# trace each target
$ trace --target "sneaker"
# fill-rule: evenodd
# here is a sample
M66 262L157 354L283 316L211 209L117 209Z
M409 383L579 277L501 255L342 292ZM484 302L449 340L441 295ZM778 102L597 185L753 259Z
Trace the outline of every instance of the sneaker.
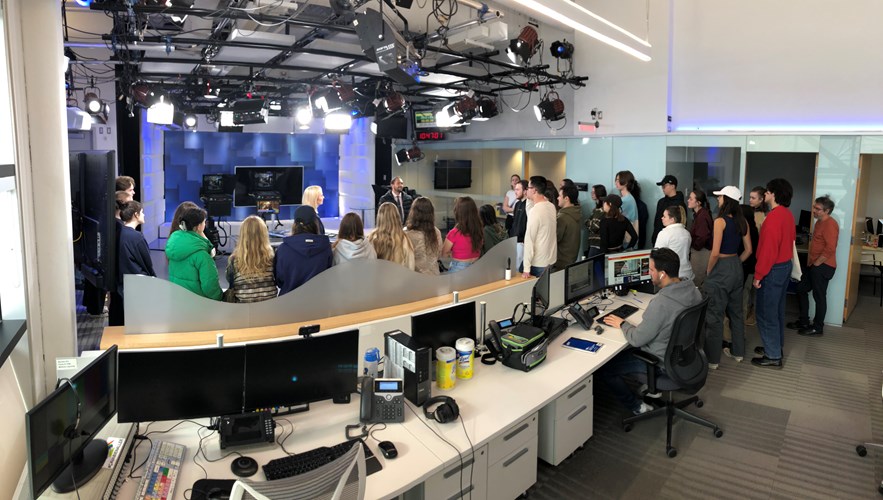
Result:
M649 388L647 384L644 384L640 387L639 392L642 396L651 398L656 399L658 399L662 397L662 393L660 392L654 393L650 393L648 392Z
M633 410L632 413L635 415L640 415L648 412L654 410L654 407L646 403L642 402L641 402L638 408Z
M729 348L723 348L722 353L723 351L723 354L730 358L734 359L736 362L740 362L744 359L743 358L742 356L736 356L731 353L731 349Z
M719 364L717 363L708 363L708 366L710 370L717 370L719 366Z

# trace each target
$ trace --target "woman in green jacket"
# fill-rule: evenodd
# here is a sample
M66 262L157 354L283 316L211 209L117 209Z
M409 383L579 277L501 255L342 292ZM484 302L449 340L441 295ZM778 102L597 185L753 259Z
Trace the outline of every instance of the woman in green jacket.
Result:
M183 287L198 295L215 300L221 300L222 293L218 280L218 271L211 254L212 245L203 234L206 218L206 211L198 207L190 207L183 210L181 214L180 230L175 231L170 235L166 245L165 252L169 262L168 268L170 281Z

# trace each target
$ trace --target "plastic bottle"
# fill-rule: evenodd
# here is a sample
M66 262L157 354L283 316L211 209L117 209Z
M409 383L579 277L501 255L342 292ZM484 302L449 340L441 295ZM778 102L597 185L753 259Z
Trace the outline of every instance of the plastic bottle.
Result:
M378 348L374 347L366 350L364 357L364 368L363 375L375 378L378 376L378 365L380 357L380 352Z

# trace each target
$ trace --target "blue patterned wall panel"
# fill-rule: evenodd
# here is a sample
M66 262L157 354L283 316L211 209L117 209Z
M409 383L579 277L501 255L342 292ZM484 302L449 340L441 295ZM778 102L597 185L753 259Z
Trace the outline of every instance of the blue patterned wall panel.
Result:
M338 194L338 160L340 139L339 135L234 133L166 131L164 135L165 188L166 222L170 221L177 206L184 201L193 201L199 203L199 191L203 174L226 173L233 174L236 166L283 166L304 165L304 186L319 185L324 189L325 201L318 211L322 217L339 217ZM255 213L255 207L234 207L232 220L240 220ZM282 207L280 218L291 219L296 207Z

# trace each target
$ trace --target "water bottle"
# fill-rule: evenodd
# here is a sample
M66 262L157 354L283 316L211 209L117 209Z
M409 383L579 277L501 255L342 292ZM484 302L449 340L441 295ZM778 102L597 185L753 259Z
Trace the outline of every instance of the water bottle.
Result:
M376 378L378 375L378 365L380 357L380 352L378 348L374 347L366 350L364 357L364 368L363 375L369 377Z

